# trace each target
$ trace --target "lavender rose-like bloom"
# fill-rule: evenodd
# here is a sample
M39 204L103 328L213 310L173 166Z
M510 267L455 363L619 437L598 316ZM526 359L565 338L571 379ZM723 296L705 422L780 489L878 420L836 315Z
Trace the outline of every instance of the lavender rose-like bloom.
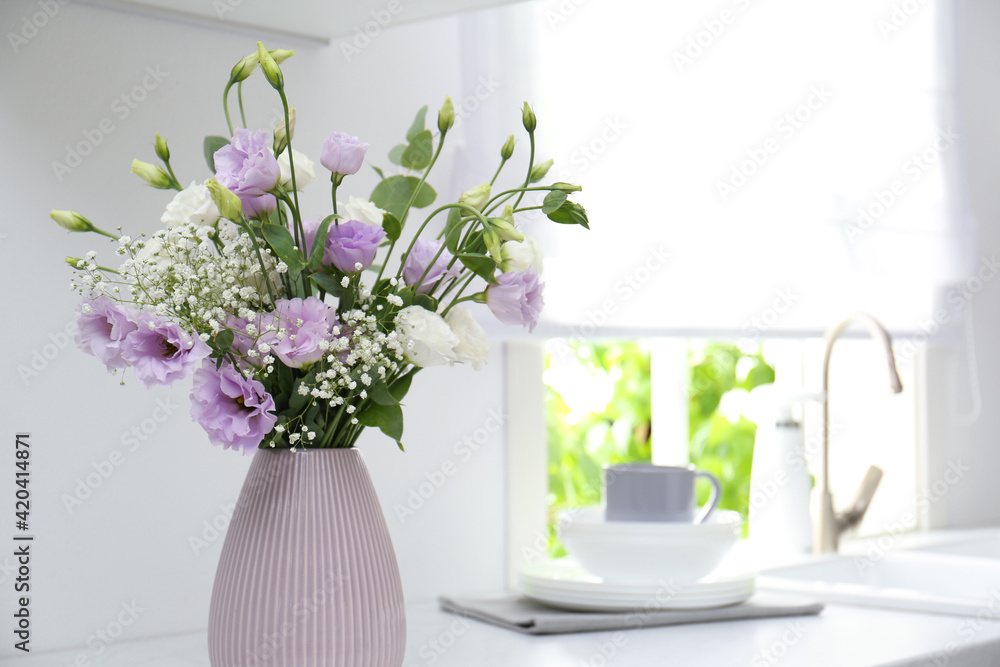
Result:
M457 277L460 273L460 269L453 265L449 270L448 265L453 260L453 255L446 249L442 250L441 254L428 271L428 267L443 245L442 241L418 239L418 237L408 255L404 264L403 277L407 285L415 286L427 270L427 275L417 289L418 293L429 293L438 280L445 280Z
M137 381L148 389L156 385L169 385L192 374L197 364L211 353L209 347L198 338L194 338L180 328L176 323L153 316L148 313L142 313L137 322L137 328L127 335L122 346L122 356L133 368Z
M262 383L256 380L246 378L227 362L217 369L214 363L206 360L194 374L191 396L191 417L205 429L212 444L239 451L247 455L252 454L267 434L271 432L276 422L274 413L275 404L272 396L266 392Z
M125 338L137 328L138 311L116 304L105 296L79 306L77 315L78 329L75 339L78 346L84 351L95 356L107 366L108 370L127 367L128 363L122 355L122 348Z
M334 266L345 273L357 273L369 267L373 262L380 243L386 237L386 232L380 227L353 220L349 220L338 224L331 224L328 229L323 262ZM307 240L307 244L311 249L312 242Z
M270 148L266 132L262 131L253 132L240 127L235 132L230 144L219 149L214 155L214 159L217 181L237 195L241 200L244 214L250 217L259 216L273 210L276 206L276 198L267 192L273 189L280 179L280 168Z
M497 278L498 284L488 286L486 293L487 305L497 318L505 324L514 325L521 324L528 327L529 331L533 331L538 321L544 302L542 293L544 285L540 280L537 272L533 267L522 271L501 273Z
M261 329L265 331L272 323L278 330L284 330L284 334L279 341L278 331L267 331L259 338L270 345L271 353L289 367L298 368L319 360L325 353L323 342L329 341L339 333L339 324L335 310L329 307L318 297L312 296L304 300L300 298L289 299L280 299L276 302L274 311L263 316ZM338 333L334 332L334 327L338 327Z
M338 132L333 132L324 143L320 160L321 164L335 174L351 175L357 173L363 162L369 143L358 142L358 137Z

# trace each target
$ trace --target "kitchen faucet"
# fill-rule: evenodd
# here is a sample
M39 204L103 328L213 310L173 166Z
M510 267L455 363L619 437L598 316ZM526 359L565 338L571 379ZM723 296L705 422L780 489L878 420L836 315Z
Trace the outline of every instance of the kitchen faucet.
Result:
M829 487L829 369L833 345L848 327L856 320L864 325L873 339L881 342L887 358L891 391L896 394L903 390L896 368L888 332L877 320L865 313L859 313L840 322L829 329L826 334L822 373L822 472L819 485L814 492L813 549L815 553L837 552L841 534L860 523L867 510L882 477L882 470L875 466L869 468L851 504L843 513L834 512L833 500Z

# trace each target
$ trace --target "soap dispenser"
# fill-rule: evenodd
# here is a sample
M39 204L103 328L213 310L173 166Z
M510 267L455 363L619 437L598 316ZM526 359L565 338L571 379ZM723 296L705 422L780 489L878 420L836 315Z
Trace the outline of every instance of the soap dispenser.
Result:
M812 486L805 455L805 442L801 422L795 418L795 408L807 401L819 399L818 395L802 392L774 391L772 395L771 417L759 423L754 446L751 476L749 519L749 539L755 550L763 559L776 561L787 560L809 553L811 549L810 495Z

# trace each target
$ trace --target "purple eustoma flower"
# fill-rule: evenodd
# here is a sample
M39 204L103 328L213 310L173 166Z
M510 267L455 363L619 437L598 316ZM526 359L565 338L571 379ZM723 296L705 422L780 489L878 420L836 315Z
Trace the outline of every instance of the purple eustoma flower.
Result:
M119 305L103 296L79 307L77 313L78 331L75 338L77 344L83 351L95 356L107 366L108 370L128 367L128 362L122 357L122 346L126 336L137 328L136 322L139 318L139 313L133 309Z
M441 254L428 271L429 266L443 245L442 241L417 239L409 253L404 264L403 277L407 285L415 286L427 270L426 276L417 289L418 293L429 293L438 280L445 280L458 277L460 270L457 266L452 266L449 270L448 265L453 260L453 255L446 249L441 250Z
M274 188L280 178L280 167L270 148L266 132L262 131L253 132L239 127L235 132L231 142L217 151L214 156L216 179L240 198L244 214L250 217L258 217L271 211L276 207L276 198L267 192Z
M247 455L252 454L266 435L272 431L276 422L274 400L259 381L246 378L229 363L225 363L217 370L214 362L206 360L194 374L191 396L191 414L193 419L205 429L212 444L239 451Z
M320 158L321 164L335 174L350 175L357 173L362 165L369 143L358 142L358 137L338 132L333 132L324 143Z
M523 271L501 273L497 278L498 284L488 286L486 293L487 306L501 322L511 325L521 324L528 327L529 331L533 331L538 321L544 302L542 293L544 285L540 280L538 273L533 267Z
M147 389L157 385L169 385L192 374L197 364L210 354L210 348L198 338L191 336L180 328L176 323L153 316L148 313L141 313L135 330L128 334L122 346L122 357L132 366L137 380Z
M334 266L345 273L352 274L357 273L369 267L373 262L380 243L386 237L386 232L380 227L353 220L349 220L338 224L331 224L328 229L323 262Z
M320 359L324 353L322 342L329 341L336 336L333 329L339 325L335 310L329 307L318 297L312 296L307 298L280 299L276 302L274 311L263 316L261 330L267 329L272 323L276 328L285 332L279 341L278 331L267 331L259 338L270 345L272 354L288 367L299 368Z

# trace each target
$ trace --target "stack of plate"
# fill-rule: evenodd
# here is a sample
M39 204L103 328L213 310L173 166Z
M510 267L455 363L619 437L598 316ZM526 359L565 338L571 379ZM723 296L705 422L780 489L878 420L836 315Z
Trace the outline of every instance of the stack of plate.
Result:
M522 592L528 597L550 606L574 611L643 612L662 610L703 609L731 605L745 601L754 593L756 574L748 572L714 576L699 581L679 584L666 577L661 581L642 584L611 584L585 570L571 558L545 561L526 567L521 574Z

